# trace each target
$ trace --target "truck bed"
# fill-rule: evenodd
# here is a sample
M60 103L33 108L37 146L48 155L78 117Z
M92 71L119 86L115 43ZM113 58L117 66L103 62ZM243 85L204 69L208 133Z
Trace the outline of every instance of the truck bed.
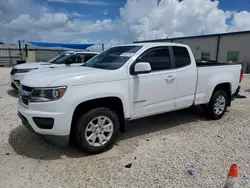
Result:
M224 66L237 65L236 63L204 63L196 62L197 67L202 67L217 66Z
M237 89L239 85L239 81L241 72L241 65L239 64L219 63L198 63L197 66L198 74L198 78L196 94L195 104L207 103L209 101L215 86L221 83L230 83L231 85L231 93L233 94Z

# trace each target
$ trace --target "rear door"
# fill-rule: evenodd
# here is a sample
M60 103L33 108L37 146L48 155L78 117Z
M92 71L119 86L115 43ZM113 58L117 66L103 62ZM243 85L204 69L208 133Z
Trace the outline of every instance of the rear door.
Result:
M197 76L197 69L194 63L190 62L192 61L190 55L191 51L189 51L186 47L182 46L172 46L172 48L171 52L173 52L173 59L175 66L175 73L177 81L176 98L176 102L175 107L177 108L181 108L188 107L192 105L194 101L195 92L196 88Z
M168 111L174 107L176 94L176 78L171 61L171 57L170 55L168 46L163 46L159 47L154 47L146 51L131 65L131 70L137 62L148 62L151 66L152 71L150 73L134 75L131 75L131 79L129 79L130 91L131 100L130 98L131 116L133 119L155 114Z

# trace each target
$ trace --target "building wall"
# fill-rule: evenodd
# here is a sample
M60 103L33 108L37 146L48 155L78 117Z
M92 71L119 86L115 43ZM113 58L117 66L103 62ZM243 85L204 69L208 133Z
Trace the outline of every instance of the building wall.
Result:
M37 52L28 50L28 57L26 58L26 62L36 62L36 53Z
M248 34L243 34L231 35L221 36L220 42L219 55L218 61L221 62L227 62L227 57L228 51L238 51L239 53L239 57L238 61L241 62L250 62L250 33Z
M213 37L194 38L186 39L179 39L173 40L173 42L186 44L189 45L192 50L195 57L195 59L201 59L201 53L204 52L210 52L210 60L216 60L216 53L217 41L218 37L217 36L213 36Z

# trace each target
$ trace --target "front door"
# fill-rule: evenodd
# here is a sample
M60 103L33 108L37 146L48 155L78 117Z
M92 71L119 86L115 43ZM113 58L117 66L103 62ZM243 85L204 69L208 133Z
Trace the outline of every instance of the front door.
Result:
M134 119L146 116L168 111L174 108L175 104L176 87L177 83L176 77L170 58L168 46L164 47L155 47L150 49L145 52L138 58L136 62L146 62L150 63L152 71L146 74L131 75L130 84L130 102L131 118Z
M70 61L73 63L70 63L70 66L79 66L83 65L84 61L84 56L80 54L74 54L70 59Z

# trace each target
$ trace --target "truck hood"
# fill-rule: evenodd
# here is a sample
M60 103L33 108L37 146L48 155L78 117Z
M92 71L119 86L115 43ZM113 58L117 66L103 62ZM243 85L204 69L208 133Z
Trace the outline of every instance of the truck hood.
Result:
M22 85L24 85L32 87L49 87L66 85L67 86L75 85L79 85L87 83L100 82L104 81L111 80L113 76L109 73L116 72L115 70L107 70L92 68L81 66L79 67L69 67L53 69L36 70L28 73L24 77L21 82Z
M46 62L36 62L32 63L27 63L16 65L13 67L16 69L28 69L37 68L50 66L53 64Z

